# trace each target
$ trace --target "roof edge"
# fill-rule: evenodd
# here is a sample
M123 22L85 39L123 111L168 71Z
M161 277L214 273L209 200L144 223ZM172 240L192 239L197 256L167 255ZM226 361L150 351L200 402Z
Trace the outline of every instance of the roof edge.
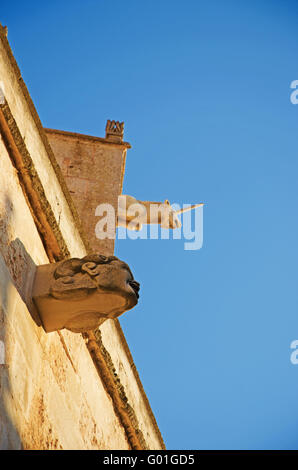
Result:
M44 128L45 133L52 134L56 134L63 135L67 137L83 139L90 141L100 142L107 145L112 146L127 148L131 148L131 147L130 143L126 142L115 142L105 138L83 134L75 132L59 130L50 128Z

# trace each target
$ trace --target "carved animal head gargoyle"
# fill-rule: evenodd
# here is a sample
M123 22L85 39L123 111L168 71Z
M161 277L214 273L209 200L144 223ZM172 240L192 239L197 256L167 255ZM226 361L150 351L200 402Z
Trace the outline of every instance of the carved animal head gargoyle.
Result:
M137 304L139 296L139 283L135 281L128 265L114 256L107 257L102 255L92 254L81 259L75 258L57 263L38 266L33 289L33 300L46 332L51 332L65 328L74 332L83 332L96 328L107 319L117 317Z

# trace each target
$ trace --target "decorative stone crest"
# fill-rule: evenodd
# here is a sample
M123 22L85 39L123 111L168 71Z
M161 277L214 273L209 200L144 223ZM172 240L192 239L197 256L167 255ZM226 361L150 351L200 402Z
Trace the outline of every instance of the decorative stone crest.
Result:
M121 122L113 120L107 120L105 131L106 133L105 138L111 141L117 142L118 143L123 141L124 129L124 122Z
M81 259L75 258L57 263L38 266L33 289L33 301L37 309L46 332L51 332L65 328L74 332L83 332L97 328L105 319L115 318L136 305L138 301L140 284L135 281L128 265L114 256L107 256L92 254Z

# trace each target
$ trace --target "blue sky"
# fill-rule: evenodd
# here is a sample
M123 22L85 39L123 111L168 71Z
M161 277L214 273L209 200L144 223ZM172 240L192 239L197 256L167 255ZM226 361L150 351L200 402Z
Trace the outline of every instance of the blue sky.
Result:
M68 1L34 2L5 2L1 9L1 22L8 25L8 37L43 124L47 127L103 136L106 119L125 120L125 139L133 145L127 158L124 192L146 200L169 200L180 204L204 201L204 245L200 251L184 251L184 240L118 240L115 254L128 262L141 286L141 298L137 307L121 317L121 323L167 448L174 449L298 449L298 366L290 362L290 343L298 337L298 252L297 245L298 161L297 156L298 110L290 101L290 83L298 78L298 4L294 1L187 0L183 1Z

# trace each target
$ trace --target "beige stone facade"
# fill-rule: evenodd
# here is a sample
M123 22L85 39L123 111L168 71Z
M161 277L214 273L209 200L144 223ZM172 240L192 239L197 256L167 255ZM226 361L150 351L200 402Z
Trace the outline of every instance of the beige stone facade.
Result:
M0 80L6 99L0 105L0 340L5 347L5 364L0 364L0 449L163 449L164 444L118 321L109 319L96 331L78 334L64 330L46 334L42 327L31 300L31 295L36 266L74 257L82 257L95 250L104 254L113 254L113 241L98 241L94 235L94 206L102 201L115 205L122 188L126 151L130 146L126 143L56 131L44 130L29 95L7 41L4 29L0 26ZM92 176L88 170L90 161L94 170Z

